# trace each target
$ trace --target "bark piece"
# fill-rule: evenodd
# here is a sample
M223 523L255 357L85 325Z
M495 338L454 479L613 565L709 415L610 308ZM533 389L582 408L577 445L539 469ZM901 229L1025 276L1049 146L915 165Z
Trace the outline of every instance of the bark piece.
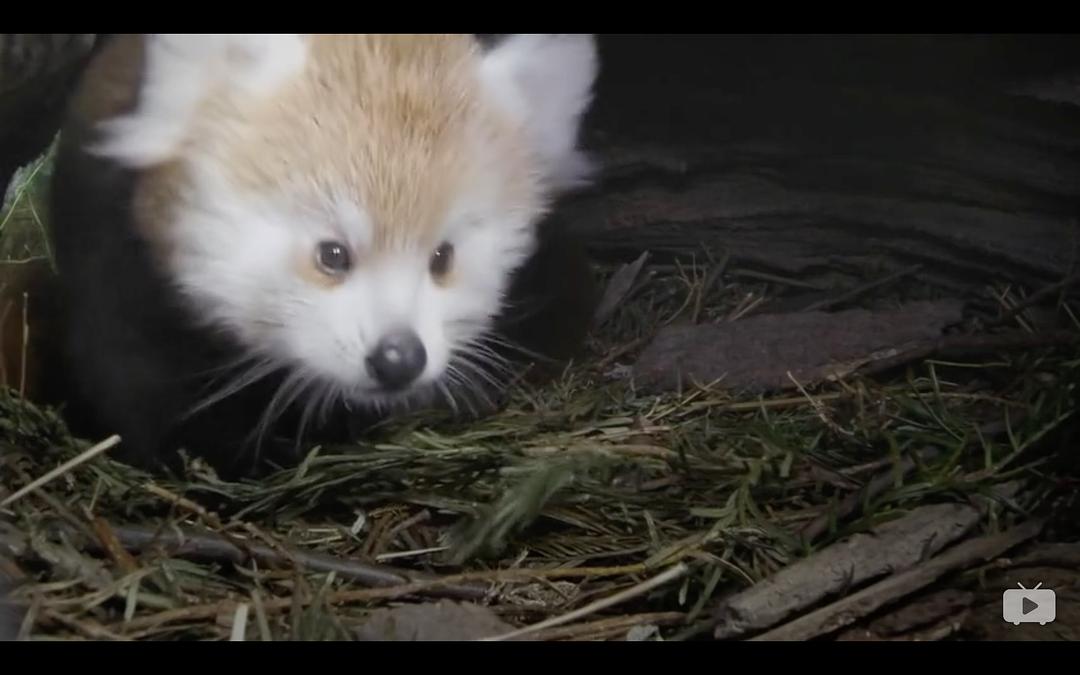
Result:
M922 507L899 519L884 524L871 533L856 535L786 568L775 575L724 601L717 610L718 623L715 634L718 639L732 638L770 627L827 598L872 579L909 569L968 533L982 517L976 507L960 504L942 504Z
M705 384L722 379L721 387L746 393L757 393L794 387L791 377L805 386L824 380L838 370L847 371L853 362L873 359L875 353L937 339L945 327L962 319L962 302L947 300L934 302L915 302L894 310L876 311L857 309L834 313L810 312L753 316L736 322L695 326L681 325L664 328L643 353L634 367L634 376L642 388L649 391L675 390L694 382Z
M827 606L754 638L759 641L779 641L806 640L836 631L898 599L926 587L948 573L972 565L987 562L1039 534L1044 526L1040 521L1031 521L999 534L982 537L962 543L943 554L902 573L893 575L876 584Z

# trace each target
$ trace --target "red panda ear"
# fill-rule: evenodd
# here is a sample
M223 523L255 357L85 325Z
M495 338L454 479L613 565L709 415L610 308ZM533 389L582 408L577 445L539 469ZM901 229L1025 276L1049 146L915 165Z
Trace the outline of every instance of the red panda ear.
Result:
M184 140L199 106L212 89L221 87L249 96L265 95L302 69L306 60L307 46L303 35L295 34L153 34L144 36L144 67L136 109L128 115L106 121L102 126L104 140L89 151L113 158L130 167L144 167L160 163L174 157Z
M589 163L578 147L581 119L591 103L599 66L595 41L591 34L519 34L501 40L482 55L481 77L497 104L524 126L532 144L532 150L542 163L545 178L552 190L560 190L575 186L586 180L590 171Z

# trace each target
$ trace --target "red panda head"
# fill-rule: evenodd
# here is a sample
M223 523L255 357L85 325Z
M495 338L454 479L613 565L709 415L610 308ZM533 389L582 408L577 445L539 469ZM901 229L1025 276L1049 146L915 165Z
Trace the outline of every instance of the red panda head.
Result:
M491 353L485 342L512 275L532 251L535 225L557 193L584 180L588 166L578 148L579 122L589 103L597 67L593 39L587 35L516 35L485 51L467 35L153 35L144 38L142 76L134 109L103 124L103 140L92 150L140 172L135 205L140 229L159 252L175 285L207 323L230 332L262 366L288 366L297 391L311 386L327 396L377 405L465 380Z

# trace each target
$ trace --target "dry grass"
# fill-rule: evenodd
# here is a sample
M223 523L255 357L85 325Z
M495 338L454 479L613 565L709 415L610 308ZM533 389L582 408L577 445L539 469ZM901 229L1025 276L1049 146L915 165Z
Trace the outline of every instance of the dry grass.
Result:
M70 439L60 418L8 392L0 395L0 494L0 548L19 584L14 596L26 610L22 635L32 639L345 639L371 609L439 594L479 599L516 627L545 623L531 635L544 639L624 639L636 626L656 626L665 639L689 638L709 629L708 609L721 595L754 583L814 550L923 504L967 499L1007 480L1023 479L1025 488L1015 500L990 511L986 529L1030 511L1072 507L1053 453L1075 410L1073 399L1080 363L1075 353L1045 349L967 363L924 360L882 380L850 380L783 396L745 400L714 386L660 397L638 395L624 376L626 365L659 324L675 320L735 321L790 284L716 271L724 262L655 268L593 337L587 355L551 385L517 389L504 411L469 426L405 419L355 447L315 447L301 466L255 482L223 482L196 461L183 480L162 481L98 455L18 497L14 493L103 439ZM1020 302L1014 289L992 295L1006 308ZM906 460L915 467L891 481L879 480ZM1068 320L1076 311L1063 303L1057 313ZM674 568L654 589L642 585ZM852 501L875 477L879 487Z

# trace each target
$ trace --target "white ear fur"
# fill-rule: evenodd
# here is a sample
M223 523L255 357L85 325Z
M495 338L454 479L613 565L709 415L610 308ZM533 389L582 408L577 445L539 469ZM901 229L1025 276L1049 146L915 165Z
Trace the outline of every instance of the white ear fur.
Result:
M306 42L300 34L190 34L154 34L146 36L144 69L137 106L132 113L105 122L102 126L104 140L89 150L134 167L143 167L162 162L173 156L184 139L196 110L213 88L223 86L254 96L265 95L302 69L306 60Z
M590 164L578 147L578 141L581 119L592 101L592 89L598 73L598 59L594 37L588 34L522 34L508 37L484 55L481 70L481 77L498 104L524 126L533 146L533 150L543 163L544 177L552 189L566 189L584 182L591 170Z

